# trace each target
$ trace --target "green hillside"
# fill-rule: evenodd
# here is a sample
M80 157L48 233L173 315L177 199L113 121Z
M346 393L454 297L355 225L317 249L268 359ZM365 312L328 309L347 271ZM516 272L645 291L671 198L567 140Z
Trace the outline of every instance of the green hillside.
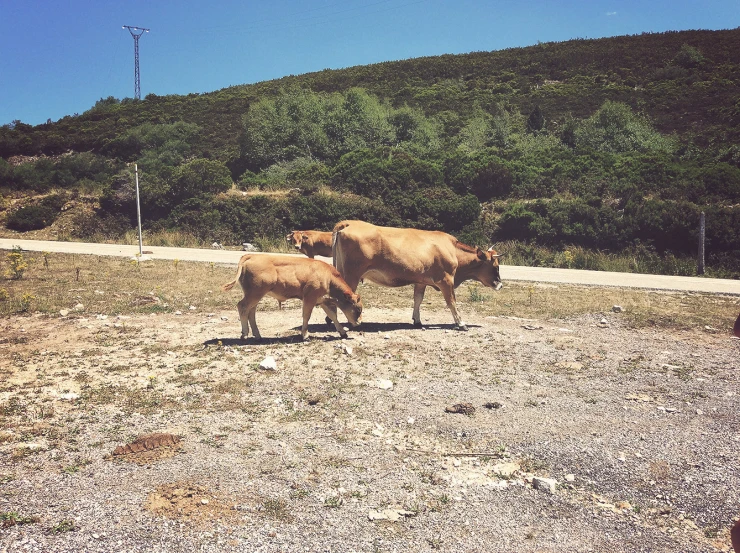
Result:
M10 229L25 231L50 225L71 197L95 206L78 214L73 233L78 238L114 239L130 228L135 217L131 161L140 165L144 216L148 230L179 230L205 240L232 243L280 236L292 228L331 228L340 218L361 218L381 224L448 230L464 240L481 244L504 242L528 262L583 267L589 251L629 254L636 262L627 269L683 273L693 270L688 258L695 253L699 212L706 211L709 272L724 276L740 275L740 29L724 31L692 31L539 44L528 48L422 58L306 74L199 95L146 96L143 100L104 98L86 112L34 127L18 121L0 128L0 220Z

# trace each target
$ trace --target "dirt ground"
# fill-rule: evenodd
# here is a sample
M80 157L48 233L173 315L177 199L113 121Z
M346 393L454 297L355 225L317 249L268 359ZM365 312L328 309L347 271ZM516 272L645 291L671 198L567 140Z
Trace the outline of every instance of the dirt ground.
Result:
M469 332L453 331L449 312L437 303L422 307L424 330L411 327L411 293L406 308L383 308L379 302L365 310L363 324L342 341L315 310L309 342L297 341L300 306L291 301L280 311L272 302L256 315L264 340L242 342L235 309L108 316L91 312L10 315L0 319L0 551L118 551L409 552L413 551L558 552L729 552L728 529L740 512L740 341L713 329L632 328L621 313L603 312L551 319L528 319L490 314L469 303L461 307ZM144 434L161 432L181 438L176 448L135 461L112 452ZM445 411L466 402L475 408L471 415ZM268 355L276 359L276 371L258 368Z

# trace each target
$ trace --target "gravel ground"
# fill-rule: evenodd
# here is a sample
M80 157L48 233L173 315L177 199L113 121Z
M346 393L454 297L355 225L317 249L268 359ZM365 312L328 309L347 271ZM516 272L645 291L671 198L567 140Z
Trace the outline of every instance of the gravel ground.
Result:
M483 316L466 306L467 333L451 330L449 311L427 309L422 314L430 324L423 330L410 327L410 309L366 309L363 325L342 341L313 314L310 342L298 343L299 306L291 301L284 309L259 311L258 322L266 340L241 342L235 312L141 315L119 318L74 313L67 317L25 316L0 319L0 538L0 551L142 551L282 551L691 552L730 551L728 529L740 510L740 341L718 333L625 328L621 314L582 316L574 319L538 320ZM144 433L167 432L181 437L181 448L139 464L110 453ZM470 415L446 412L446 408L469 402L476 410ZM276 359L276 371L259 370L259 363L269 355Z

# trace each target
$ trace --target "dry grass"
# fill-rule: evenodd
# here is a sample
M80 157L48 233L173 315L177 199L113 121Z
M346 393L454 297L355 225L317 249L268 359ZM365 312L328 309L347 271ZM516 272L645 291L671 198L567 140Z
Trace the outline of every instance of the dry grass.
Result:
M0 315L31 313L57 314L64 309L81 316L190 311L192 305L198 313L234 310L240 294L221 292L220 286L233 278L234 267L203 263L156 260L139 263L120 258L59 254L23 252L28 267L21 279L4 279L0 285L8 293L5 299L0 298ZM739 298L696 293L674 293L627 289L505 282L505 286L499 293L470 282L462 285L456 293L463 314L470 309L484 315L544 319L562 319L585 314L608 314L615 303L625 309L622 320L635 327L656 326L681 329L708 326L715 329L731 328L740 306ZM362 284L359 290L366 307L383 308L408 307L410 318L414 295L409 287L392 289ZM429 288L422 309L422 318L426 309L445 310L442 295ZM277 310L277 303L267 297L260 305L261 310ZM8 262L3 256L0 274L5 272ZM124 320L117 332L127 332ZM73 310L78 303L84 307L78 312ZM501 269L505 279L506 266Z

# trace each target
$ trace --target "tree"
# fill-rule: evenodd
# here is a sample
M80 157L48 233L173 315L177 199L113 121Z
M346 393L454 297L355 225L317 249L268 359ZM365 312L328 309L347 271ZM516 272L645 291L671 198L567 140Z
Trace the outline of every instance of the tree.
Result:
M534 109L531 111L527 120L527 130L531 133L535 133L541 131L544 127L545 123L545 119L541 109L539 105L535 105Z

